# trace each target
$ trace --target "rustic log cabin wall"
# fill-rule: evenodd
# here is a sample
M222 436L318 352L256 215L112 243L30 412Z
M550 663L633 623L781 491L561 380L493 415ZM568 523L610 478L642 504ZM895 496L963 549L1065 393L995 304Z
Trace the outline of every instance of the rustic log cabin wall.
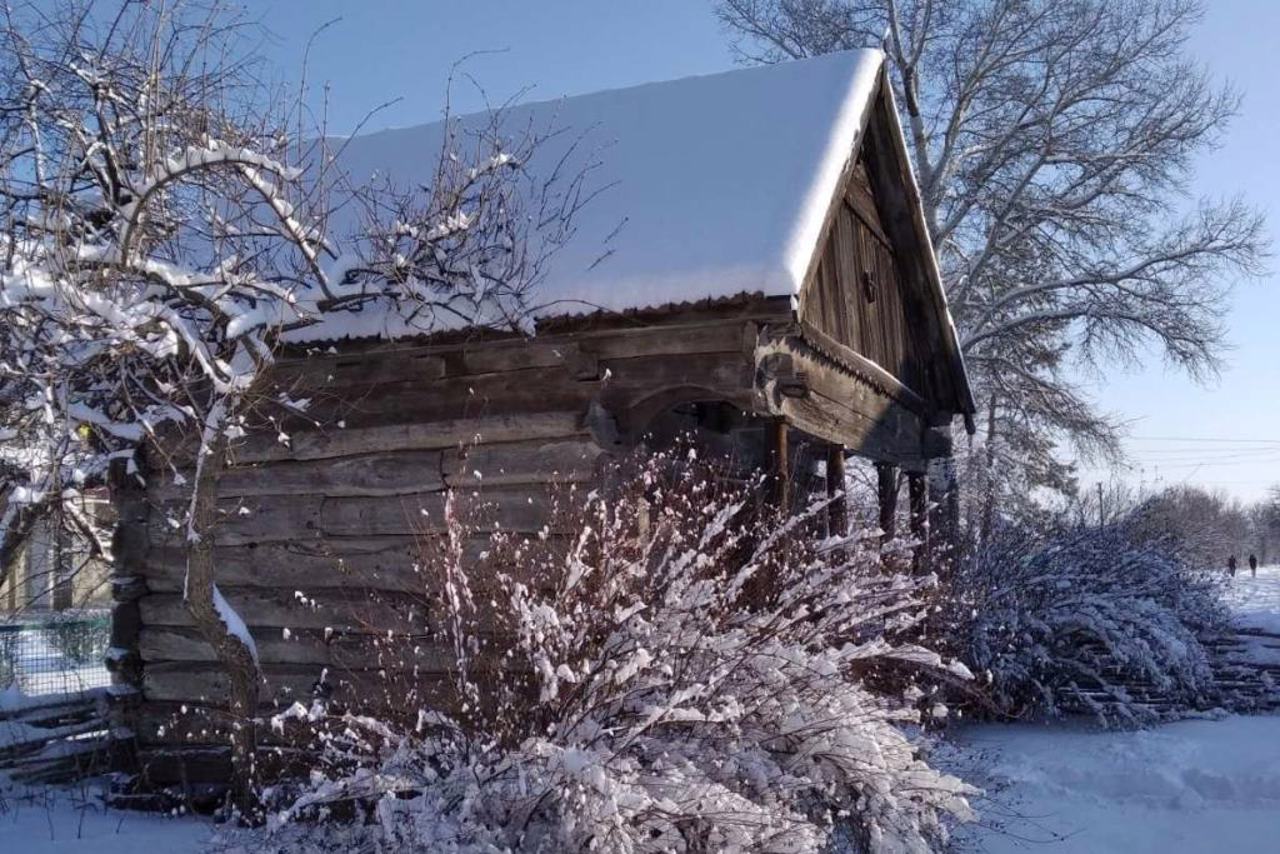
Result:
M266 677L264 712L309 702L323 671L330 697L340 703L376 701L379 664L373 640L389 630L419 633L432 617L416 567L421 539L442 527L446 489L504 531L533 535L550 523L549 490L569 484L595 484L605 460L632 447L647 430L666 423L669 430L698 427L704 444L764 460L765 421L795 425L821 447L847 445L873 456L895 459L931 454L925 419L855 372L806 349L787 301L743 298L709 306L549 327L536 338L348 347L342 353L282 361L273 380L293 397L311 399L306 418L293 416L241 440L219 484L223 518L215 533L218 585L253 631ZM116 640L131 651L129 674L144 700L129 721L155 783L217 781L225 774L219 718L228 682L182 604L185 549L182 519L190 477L180 448L154 454L143 492L124 478L125 515L117 536L118 585L137 621L136 637ZM426 648L419 657L423 699L429 701L450 657L445 651Z
M770 73L790 75L779 110L825 91L832 97L799 112L785 137L757 134L756 100L720 97L719 87L764 71L666 84L706 100L704 135L761 144L759 202L741 204L715 196L746 180L736 171L726 185L716 162L682 172L680 190L721 205L722 223L688 211L696 223L681 226L669 181L632 181L619 205L648 243L629 246L621 284L596 271L595 259L557 294L590 314L538 315L534 337L460 332L420 339L388 332L390 341L344 333L296 340L272 371L267 395L309 400L305 413L280 414L238 439L218 485L222 520L214 532L217 584L254 636L266 681L261 694L263 713L310 701L314 693L376 712L449 702L445 675L454 655L423 636L434 620L433 591L417 568L422 543L442 531L447 507L514 535L534 535L557 523L549 498L561 490L599 486L609 460L646 442L658 446L690 433L701 450L771 474L768 492L783 507L810 494L842 490L846 453L878 463L886 509L896 502L899 467L910 474L911 532L923 535L931 505L922 474L928 461L949 455L951 420L974 410L878 52L780 66ZM229 770L224 713L229 682L183 606L184 524L193 447L167 441L151 449L141 479L122 471L115 479L117 613L113 638L119 724L132 728L150 782L189 785L223 782ZM378 168L407 142L419 152L440 128L373 135L361 165ZM640 88L615 94L637 110L607 110L609 122L661 110L660 89ZM661 177L673 168L666 138L628 148L631 165L650 159ZM407 667L411 702L386 696L387 669ZM587 98L554 105L589 121L610 99ZM413 655L388 662L381 640L390 632L406 635ZM809 185L775 164L799 157L816 158ZM827 527L838 533L848 523L837 501ZM487 544L483 529L463 550L472 557ZM686 303L666 302L686 288L706 298ZM739 115L717 112L725 104L752 105ZM700 229L725 229L700 246Z

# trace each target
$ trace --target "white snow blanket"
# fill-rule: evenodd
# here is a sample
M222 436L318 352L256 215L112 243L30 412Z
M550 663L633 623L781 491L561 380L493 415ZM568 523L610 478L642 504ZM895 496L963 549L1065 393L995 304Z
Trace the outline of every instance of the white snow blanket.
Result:
M1072 723L1007 725L993 724L964 728L956 735L960 753L953 770L971 782L988 787L989 800L974 804L984 815L981 826L961 830L962 850L1000 854L1035 850L1047 854L1198 854L1202 852L1280 852L1280 715L1185 721L1138 732L1105 732ZM1280 633L1280 567L1269 566L1252 578L1246 568L1230 581L1227 600L1240 630ZM1280 652L1259 639L1249 655L1257 661L1273 661Z
M1234 615L1234 621L1238 628L1245 631L1251 630L1280 635L1280 566L1260 566L1255 579L1246 565L1237 570L1236 578L1230 580L1226 596L1227 601Z
M501 133L514 139L551 134L525 166L535 185L555 174L571 177L586 169L586 191L595 194L575 220L575 236L556 253L537 289L535 317L626 309L755 293L773 296L796 295L820 239L823 220L869 114L884 56L878 50L855 50L796 61L515 106L502 113ZM384 181L399 189L431 185L440 154L446 148L465 160L492 123L492 114L482 113L414 127L387 130L340 141L339 165L356 183ZM406 333L396 319L370 315L362 327L345 317L337 331L325 322L288 335L295 342L362 336L395 337Z
M974 804L983 814L982 825L961 830L962 850L996 853L1035 851L1051 854L1192 854L1216 852L1263 852L1280 850L1280 715L1185 721L1138 732L1102 732L1063 725L982 725L959 734L973 771L971 781L989 787L990 799ZM978 764L985 766L985 781Z
M205 817L163 815L104 809L99 798L106 784L96 781L74 787L12 787L0 776L0 852L7 854L117 854L187 854L206 850L213 828L212 822Z

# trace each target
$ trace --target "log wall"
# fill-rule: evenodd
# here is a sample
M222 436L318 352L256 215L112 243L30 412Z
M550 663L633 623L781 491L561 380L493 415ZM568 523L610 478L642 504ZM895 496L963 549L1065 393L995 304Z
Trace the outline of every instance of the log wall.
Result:
M872 363L861 374L808 347L787 301L745 300L664 316L660 325L629 316L523 339L347 346L342 351L284 360L273 370L271 391L311 401L304 414L274 416L234 445L232 463L219 480L221 520L214 532L218 587L246 621L256 642L266 680L261 693L264 714L310 699L318 689L338 703L405 712L406 698L388 696L387 681L402 670L418 704L447 703L446 670L453 656L426 638L440 618L434 592L415 566L426 539L443 530L447 491L462 514L512 534L562 536L547 500L553 491L596 486L607 459L627 450L663 415L694 401L718 401L719 410L782 420L823 443L834 442L878 459L911 459L926 454L929 431L919 399ZM184 525L194 447L175 440L153 449L142 479L125 477L117 491L125 505L116 539L122 691L138 694L128 716L145 770L152 783L196 785L226 779L224 707L229 683L183 606ZM378 638L401 632L415 651L407 659L389 653ZM755 441L739 424L724 445ZM483 531L465 548L473 556L489 542Z
M438 616L415 564L425 536L443 529L445 492L452 489L458 509L505 531L534 535L552 523L549 491L594 484L606 459L626 449L653 415L683 400L723 400L748 410L755 406L755 346L763 330L789 316L777 303L749 303L690 315L671 327L627 322L531 339L351 348L279 363L272 376L278 389L311 401L304 416L287 416L239 441L220 484L222 519L215 531L218 587L246 621L258 647L266 681L261 694L264 712L310 700L323 672L326 692L337 702L387 703L383 670L394 666L374 638L389 631L423 634ZM148 777L156 784L215 782L225 775L223 707L228 683L183 605L184 518L193 448L176 441L150 454L144 489L133 483L119 494L133 497L117 535L119 575L129 579L130 636L121 639L141 701L129 718ZM446 692L442 676L452 656L420 639L412 659L420 702L442 701ZM488 541L478 538L466 546L473 553Z

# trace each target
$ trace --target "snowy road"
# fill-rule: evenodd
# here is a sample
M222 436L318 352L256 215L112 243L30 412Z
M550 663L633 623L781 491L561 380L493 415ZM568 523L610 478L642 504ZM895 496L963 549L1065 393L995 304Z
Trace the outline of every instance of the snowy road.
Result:
M1256 579L1252 578L1247 568L1239 572L1228 588L1227 601L1234 614L1237 625L1244 629L1255 629L1280 634L1280 566L1268 566L1260 568Z
M973 779L988 788L991 798L977 805L983 812L982 825L961 832L958 850L991 854L1034 851L1050 854L1196 854L1280 852L1280 715L1185 721L1138 732L1099 732L1074 724L979 725L962 730L956 736L964 755L958 770L981 767L986 780ZM1246 569L1232 581L1228 599L1240 628L1280 633L1280 567L1264 567L1253 580ZM1257 654L1274 655L1274 650L1259 648Z

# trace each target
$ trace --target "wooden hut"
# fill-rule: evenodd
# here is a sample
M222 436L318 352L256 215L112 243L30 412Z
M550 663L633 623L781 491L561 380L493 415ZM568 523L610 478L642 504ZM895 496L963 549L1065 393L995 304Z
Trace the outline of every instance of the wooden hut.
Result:
M550 120L591 131L607 143L595 149L604 191L583 212L578 233L543 278L535 335L421 334L401 318L370 316L297 334L274 376L297 397L309 397L317 427L292 426L287 445L276 435L249 435L219 485L228 512L216 533L217 582L254 634L266 677L264 703L306 702L324 669L352 674L369 667L367 635L383 628L342 617L373 588L391 596L411 585L416 533L439 521L446 489L479 490L507 531L536 532L545 522L548 483L592 483L604 458L686 429L709 447L729 447L747 464L773 467L780 501L796 472L840 478L846 453L881 464L886 507L897 496L895 466L908 471L916 520L925 508L924 465L949 453L952 420L974 409L880 52L860 51L513 108L508 118L517 124ZM173 521L185 489L157 466L142 487L132 478L117 484L115 663L121 696L134 695L126 716L155 783L213 781L226 773L225 739L195 711L223 704L228 683L182 605L184 543ZM357 137L342 153L349 170L427 181L442 131L439 124Z

